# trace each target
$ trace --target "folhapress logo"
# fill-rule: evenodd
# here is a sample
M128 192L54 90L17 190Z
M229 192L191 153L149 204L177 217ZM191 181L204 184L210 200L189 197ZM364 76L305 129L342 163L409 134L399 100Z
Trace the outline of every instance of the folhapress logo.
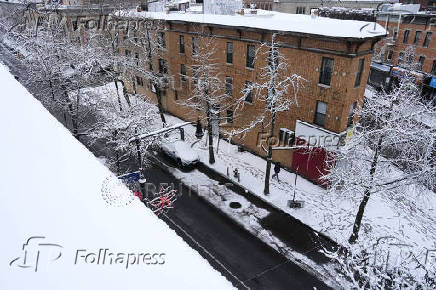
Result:
M53 262L60 259L62 255L62 251L63 247L58 244L45 242L46 237L42 236L32 236L23 244L22 249L22 254L11 261L9 264L11 267L28 268L33 269L36 273L41 263L48 263Z

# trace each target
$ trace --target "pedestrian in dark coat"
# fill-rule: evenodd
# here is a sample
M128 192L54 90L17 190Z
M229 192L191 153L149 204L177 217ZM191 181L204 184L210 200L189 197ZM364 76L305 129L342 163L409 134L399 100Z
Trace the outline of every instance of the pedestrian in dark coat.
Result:
M280 168L280 163L276 163L274 167L274 172L275 172L272 176L273 179L275 176L280 183L278 175L280 171L281 167Z

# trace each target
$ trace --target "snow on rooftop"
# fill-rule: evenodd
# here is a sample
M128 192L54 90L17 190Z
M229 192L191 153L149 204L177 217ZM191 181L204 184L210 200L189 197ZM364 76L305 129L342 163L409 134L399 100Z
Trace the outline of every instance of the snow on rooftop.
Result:
M184 242L179 236L134 197L124 185L117 184L118 180L35 99L13 77L0 63L0 77L2 85L0 113L0 150L2 154L0 172L0 226L2 234L0 257L0 289L195 289L207 288L222 289L232 288L231 284L204 259ZM111 261L108 255L105 260L97 258L98 252L103 258L104 249L116 256L120 253L125 258ZM106 189L106 197L113 195L113 200L108 203L102 197L102 188ZM138 263L127 265L127 254L132 254L130 264L134 257ZM160 255L151 260L144 258L147 253ZM158 262L154 266L144 262ZM23 246L31 236L28 245ZM77 257L77 250L82 250Z
M245 15L233 15L199 14L176 12L172 13L156 12L139 12L135 10L124 11L120 14L127 17L142 18L148 18L172 21L181 21L238 27L244 27L262 29L285 32L289 32L319 35L331 37L352 38L368 38L385 35L386 31L381 25L376 24L374 31L374 23L370 22L351 20L342 20L308 15L283 13L271 11L257 10L257 14L251 14L249 9L245 9Z

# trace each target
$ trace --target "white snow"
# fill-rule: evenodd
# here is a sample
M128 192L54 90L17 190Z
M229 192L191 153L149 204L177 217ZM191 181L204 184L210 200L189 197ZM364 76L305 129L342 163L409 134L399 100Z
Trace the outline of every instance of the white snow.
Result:
M287 203L292 197L295 178L295 174L285 170L279 172L280 182L275 179L270 180L270 195L266 196L263 193L266 162L265 160L248 152L238 152L238 147L222 140L219 145L219 153L215 155L216 162L211 166L208 162L208 150L202 141L195 146L202 162L225 176L229 167L230 175L236 167L240 173L240 184L262 199L274 206L288 213L314 229L328 236L337 242L346 245L352 230L354 219L359 205L346 198L340 199L326 194L326 190L314 184L300 176L297 177L296 200L302 200L306 203L302 209L292 209L288 207ZM367 245L373 245L379 237L383 237L387 234L403 238L403 242L414 246L416 250L427 249L432 249L436 247L436 199L435 195L418 196L411 194L406 201L400 201L386 195L374 195L368 203L363 220L363 229L358 242ZM186 126L185 131L185 139L194 141L195 126ZM182 120L172 116L166 116L168 123L177 123ZM414 204L414 208L406 204ZM418 216L415 211L421 212Z
M203 23L227 26L263 29L286 32L290 32L346 38L368 38L385 35L386 31L381 25L377 24L374 31L374 23L361 21L349 20L343 20L321 17L313 17L309 15L291 14L261 10L257 10L257 14L233 15L223 15L180 13L144 12L138 12L135 10L130 10L125 12L124 16L136 18L148 18L172 21L183 21L197 23Z
M104 166L59 123L10 74L4 66L0 65L0 78L2 84L0 114L0 149L2 153L0 175L0 227L2 231L0 258L0 289L203 289L207 288L222 289L233 288L231 284L205 260L133 196ZM114 253L164 253L162 265L132 264L86 264L80 256L75 266L76 253L77 249L84 249L88 253L106 249ZM28 248L27 262L23 260L22 246L30 236L44 236L41 243L55 243L63 247L48 247ZM37 273L33 267L27 268L18 267L24 264L34 266L34 258L39 248L40 254ZM52 262L54 251L63 253L58 260ZM16 257L20 259L9 265Z

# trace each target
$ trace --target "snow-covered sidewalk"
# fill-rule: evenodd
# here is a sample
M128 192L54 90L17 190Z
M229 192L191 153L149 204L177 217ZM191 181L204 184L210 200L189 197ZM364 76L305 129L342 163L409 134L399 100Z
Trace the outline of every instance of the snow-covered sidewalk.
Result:
M221 140L219 144L219 153L215 155L216 161L212 166L208 162L208 150L204 139L195 145L201 160L208 167L226 176L228 169L231 176L234 169L238 169L240 173L240 180L239 184L273 206L282 210L319 232L331 238L341 244L346 244L351 233L355 215L358 208L357 204L346 198L340 199L326 194L326 190L314 184L300 176L297 176L296 199L305 201L304 207L300 209L292 209L287 206L288 200L292 199L293 189L296 177L294 173L284 170L280 171L280 182L274 179L270 183L270 195L266 196L263 194L264 182L265 160L248 152L238 152L237 146ZM363 220L363 227L359 242L368 245L376 243L377 239L390 235L401 238L403 242L412 245L417 248L431 249L436 247L436 195L420 196L410 196L410 200L401 204L382 195L374 195L368 204ZM187 142L195 142L195 126L187 126L185 129ZM167 115L169 125L181 122L177 117Z

